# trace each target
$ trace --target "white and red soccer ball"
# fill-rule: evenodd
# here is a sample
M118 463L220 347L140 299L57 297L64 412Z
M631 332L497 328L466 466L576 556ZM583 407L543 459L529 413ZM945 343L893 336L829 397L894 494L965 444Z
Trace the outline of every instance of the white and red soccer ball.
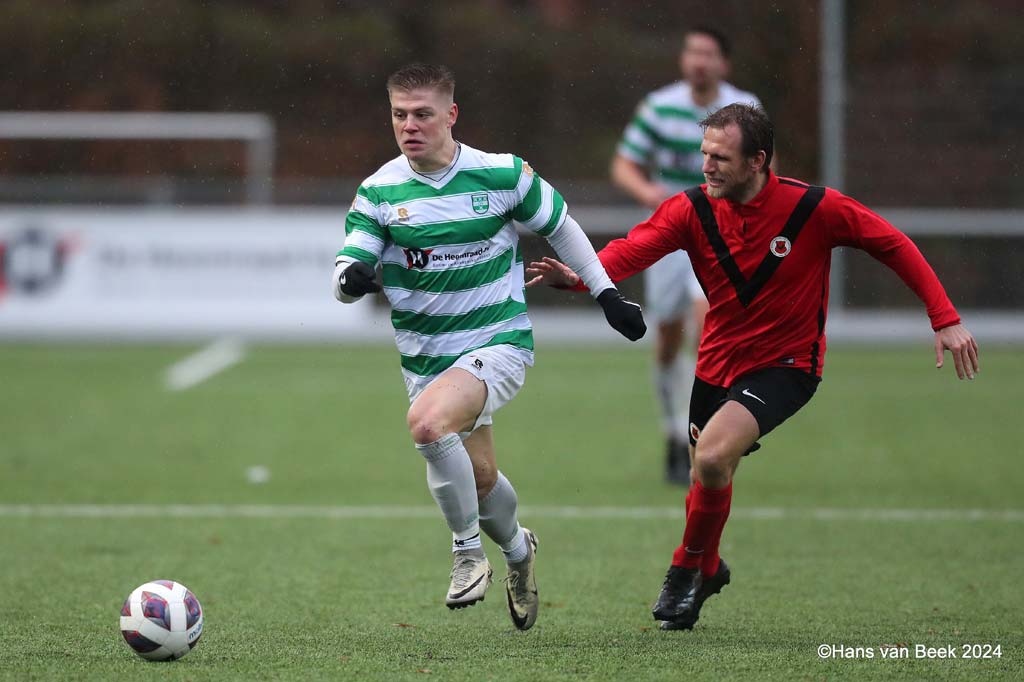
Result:
M178 659L186 655L199 641L203 628L203 613L199 601L184 585L170 580L155 580L144 584L134 589L122 606L120 621L120 628L127 645L140 656L148 660L160 661Z

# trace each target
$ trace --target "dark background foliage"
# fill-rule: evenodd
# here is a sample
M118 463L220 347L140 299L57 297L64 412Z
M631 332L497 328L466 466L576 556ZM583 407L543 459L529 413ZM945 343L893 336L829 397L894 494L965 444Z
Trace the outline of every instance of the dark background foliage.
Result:
M0 110L261 111L273 117L278 129L277 179L359 179L396 154L389 127L384 82L390 71L411 60L441 61L456 70L461 113L456 135L473 146L523 155L547 177L562 180L568 197L607 200L606 169L616 141L637 102L646 92L678 77L676 57L683 28L696 22L717 24L734 39L733 82L758 94L776 121L783 174L818 180L819 3L782 0L772 2L664 0L625 2L570 0L502 0L435 2L118 0L49 2L4 1L0 26ZM869 203L991 207L1019 205L1023 188L1017 156L1019 120L1024 119L1022 22L1013 0L966 3L853 0L847 3L848 78L847 189ZM109 142L0 142L0 174L162 174L200 177L241 175L245 153L237 143Z

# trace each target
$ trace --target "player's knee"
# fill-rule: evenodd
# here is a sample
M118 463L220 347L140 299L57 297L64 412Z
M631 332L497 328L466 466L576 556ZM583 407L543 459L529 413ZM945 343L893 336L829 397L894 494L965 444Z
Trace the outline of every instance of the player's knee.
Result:
M719 441L708 441L702 438L697 444L695 451L693 473L703 486L710 484L716 487L728 483L731 479L734 468L733 462L735 458L733 453L726 443Z
M656 342L655 355L656 362L664 368L672 365L681 351L685 335L681 321L670 321L659 324Z
M420 408L415 403L407 412L407 426L414 443L424 445L437 441L450 431L441 415L429 409Z
M435 423L428 421L418 421L409 425L410 434L414 442L419 445L424 445L435 442L445 435L445 431Z
M663 346L659 346L656 352L656 361L660 367L670 367L675 361L679 353L679 349L675 346L669 347Z

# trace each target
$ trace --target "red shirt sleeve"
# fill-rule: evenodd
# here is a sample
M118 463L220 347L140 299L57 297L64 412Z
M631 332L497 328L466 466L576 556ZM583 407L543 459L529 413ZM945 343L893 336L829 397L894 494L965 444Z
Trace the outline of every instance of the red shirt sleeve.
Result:
M690 201L682 194L671 197L663 202L649 219L633 227L625 237L611 241L597 254L605 270L613 282L620 282L642 271L668 254L687 247L686 228L690 219L696 219ZM580 291L587 291L582 282L573 288Z
M915 293L924 303L934 331L960 323L960 319L937 276L911 239L878 215L853 199L833 190L829 190L827 195L829 202L829 222L834 246L849 246L862 249L894 271Z

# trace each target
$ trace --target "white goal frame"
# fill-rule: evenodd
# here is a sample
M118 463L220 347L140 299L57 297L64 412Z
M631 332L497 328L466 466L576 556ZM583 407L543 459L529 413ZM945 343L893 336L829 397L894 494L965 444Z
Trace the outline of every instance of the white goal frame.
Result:
M113 139L134 140L239 140L246 143L246 202L252 204L269 204L272 200L276 137L275 124L269 116L256 113L186 112L73 112L9 111L0 113L0 139L67 139L90 140Z

